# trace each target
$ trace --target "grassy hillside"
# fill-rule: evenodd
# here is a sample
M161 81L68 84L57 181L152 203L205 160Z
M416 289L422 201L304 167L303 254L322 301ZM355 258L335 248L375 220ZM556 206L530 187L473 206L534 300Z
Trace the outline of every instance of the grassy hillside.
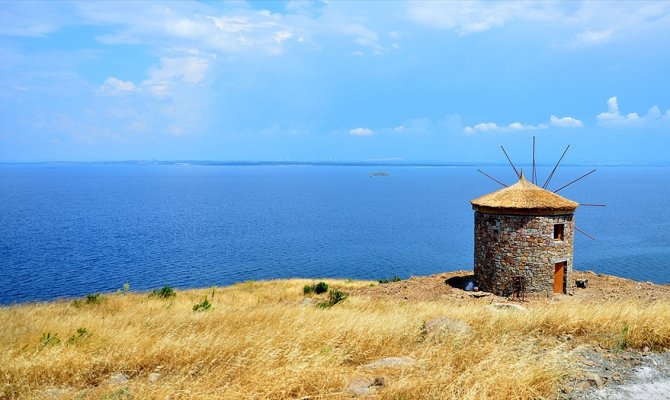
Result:
M389 399L442 398L477 399L556 398L561 391L580 378L579 352L586 347L611 352L646 347L659 350L670 348L670 303L667 299L647 300L534 301L524 305L528 310L501 309L491 306L488 298L464 301L416 301L365 295L365 289L376 282L325 280L331 287L353 294L331 307L318 306L329 298L327 293L304 297L303 286L318 282L310 279L244 283L224 288L181 291L167 298L132 292L85 298L78 301L30 304L0 308L0 398L278 398L352 398L351 383L377 381L368 391ZM397 362L378 367L367 365L384 357L403 357ZM194 308L206 298L212 307L195 312ZM425 322L442 317L438 322L424 329ZM571 334L569 342L561 338Z

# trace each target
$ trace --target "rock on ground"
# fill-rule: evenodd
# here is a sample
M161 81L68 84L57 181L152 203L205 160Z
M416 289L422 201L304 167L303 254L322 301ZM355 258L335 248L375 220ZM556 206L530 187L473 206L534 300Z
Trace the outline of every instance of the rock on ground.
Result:
M438 317L425 322L424 328L424 332L429 335L433 335L441 333L452 333L458 335L468 335L471 331L470 326L464 321L447 317Z
M359 396L372 394L379 388L385 386L385 378L381 377L355 377L352 381L347 388L348 392Z
M110 376L109 381L110 383L115 384L125 383L128 379L128 376L123 373L118 373Z
M386 357L388 358L383 358L370 363L365 365L364 367L374 369L374 368L389 367L400 367L414 363L414 359L407 357Z

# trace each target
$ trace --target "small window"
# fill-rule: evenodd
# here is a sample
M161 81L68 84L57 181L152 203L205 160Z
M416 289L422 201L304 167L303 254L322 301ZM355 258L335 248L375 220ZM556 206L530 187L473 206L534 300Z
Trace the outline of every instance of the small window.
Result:
M553 237L555 241L563 241L564 239L564 224L555 224L554 227L554 232Z

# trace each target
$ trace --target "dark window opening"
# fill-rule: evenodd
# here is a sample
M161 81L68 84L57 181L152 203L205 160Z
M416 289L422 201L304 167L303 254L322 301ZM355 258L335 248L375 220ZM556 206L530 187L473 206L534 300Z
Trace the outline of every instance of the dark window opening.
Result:
M564 224L555 224L554 227L554 232L553 239L556 241L563 241L564 239Z

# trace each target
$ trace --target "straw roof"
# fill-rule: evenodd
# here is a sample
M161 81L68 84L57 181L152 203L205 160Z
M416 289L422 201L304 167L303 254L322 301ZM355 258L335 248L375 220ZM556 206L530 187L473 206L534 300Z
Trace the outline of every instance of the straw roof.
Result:
M557 212L564 211L573 212L579 205L578 203L546 190L527 181L522 172L518 182L510 186L482 196L470 201L474 209L482 211L489 211L518 210L523 212L536 211Z

